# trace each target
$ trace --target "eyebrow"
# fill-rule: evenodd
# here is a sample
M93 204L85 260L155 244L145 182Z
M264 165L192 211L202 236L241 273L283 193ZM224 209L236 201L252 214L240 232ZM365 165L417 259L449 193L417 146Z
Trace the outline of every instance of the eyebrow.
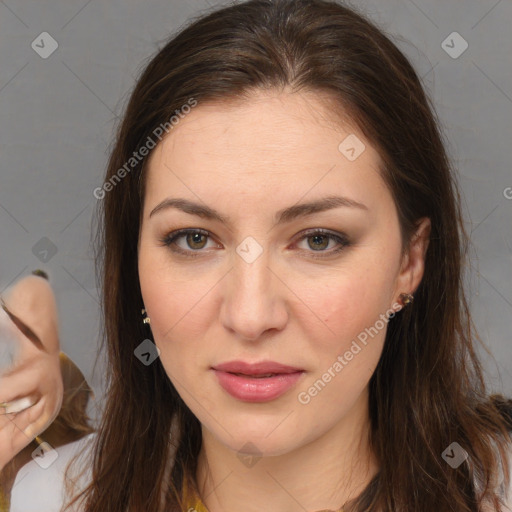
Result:
M275 224L283 224L289 222L297 218L311 215L315 213L321 212L340 207L350 207L368 211L368 207L361 203L346 197L338 196L329 196L314 201L298 204L292 206L278 211L275 215ZM149 215L149 217L160 211L170 208L174 208L189 214L195 215L210 220L214 220L229 225L231 221L230 218L222 215L214 209L186 199L180 198L167 198L156 206Z

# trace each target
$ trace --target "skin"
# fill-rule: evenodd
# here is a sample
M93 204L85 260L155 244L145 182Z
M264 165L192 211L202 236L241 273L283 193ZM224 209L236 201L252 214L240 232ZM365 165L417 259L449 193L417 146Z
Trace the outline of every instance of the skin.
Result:
M50 425L57 416L61 408L63 396L63 384L59 356L60 348L59 344L57 311L54 293L48 281L38 276L25 276L1 295L8 309L28 327L40 343L38 346L13 323L10 324L10 331L17 341L19 351L12 367L0 375L0 402L5 403L24 397L33 397L35 401L34 405L20 412L3 414L5 409L0 409L0 471L15 456Z
M311 387L350 347L355 337L397 303L400 292L413 293L421 281L430 228L430 221L423 218L407 256L400 261L401 240L395 204L379 173L380 156L354 125L335 121L318 94L259 91L243 103L198 104L150 154L138 253L141 290L162 365L184 401L201 422L203 439L196 478L202 498L210 512L238 510L280 512L334 509L357 495L378 470L378 463L368 447L368 383L381 355L386 328L382 328L352 360L306 405L298 402L298 393ZM235 399L220 387L211 366L231 360L259 361L272 360L306 370L295 387L273 401L251 404ZM274 213L283 208L334 194L343 195L366 205L368 210L342 206L275 226ZM231 219L229 226L172 208L162 209L150 217L150 212L167 197L184 198L210 206ZM176 254L160 240L170 233L185 228L208 230L209 238L183 236L174 243L197 258ZM320 228L347 235L351 243L335 255L332 251L340 245L333 239L321 239L317 250L313 235L302 239L305 229ZM355 161L349 161L337 148L348 134L355 134L367 147ZM250 265L235 250L250 235L261 245L263 253ZM253 464L244 463L238 453L244 445L244 453L258 457Z

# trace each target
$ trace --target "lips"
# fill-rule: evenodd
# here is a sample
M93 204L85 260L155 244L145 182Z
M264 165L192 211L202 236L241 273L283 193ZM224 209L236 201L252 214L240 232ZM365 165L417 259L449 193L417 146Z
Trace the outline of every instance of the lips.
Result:
M304 371L300 368L294 367L271 361L263 361L255 363L249 363L242 361L232 361L214 366L212 369L238 375L259 378L271 377L276 375L289 374Z
M278 398L297 385L305 372L303 369L269 361L264 361L252 364L241 361L234 361L220 364L212 368L221 387L234 398L246 402L268 402Z

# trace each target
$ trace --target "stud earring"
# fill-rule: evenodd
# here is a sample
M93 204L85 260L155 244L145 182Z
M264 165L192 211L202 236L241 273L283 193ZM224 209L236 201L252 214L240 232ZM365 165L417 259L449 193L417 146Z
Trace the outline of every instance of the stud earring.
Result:
M141 312L143 316L144 314L143 323L146 324L150 324L150 319L147 315L147 313L145 309L142 309Z
M411 294L405 293L401 293L399 297L404 307L408 305L413 303L414 299L414 296Z

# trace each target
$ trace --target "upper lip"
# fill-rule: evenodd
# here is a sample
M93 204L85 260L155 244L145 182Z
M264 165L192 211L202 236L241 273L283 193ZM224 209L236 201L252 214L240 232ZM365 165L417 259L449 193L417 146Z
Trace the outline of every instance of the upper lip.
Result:
M242 361L231 361L214 366L213 369L232 373L239 373L247 375L257 375L270 373L277 374L288 374L304 370L286 365L271 361L264 361L253 363L249 363Z

